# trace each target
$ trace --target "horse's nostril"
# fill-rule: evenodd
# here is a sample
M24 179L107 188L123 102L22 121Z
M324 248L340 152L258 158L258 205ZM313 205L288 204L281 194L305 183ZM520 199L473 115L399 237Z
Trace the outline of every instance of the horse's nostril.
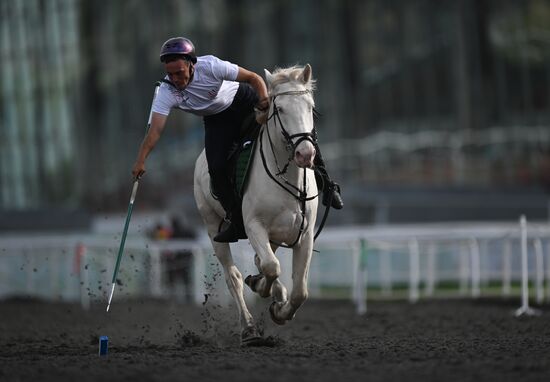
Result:
M311 154L313 153L307 152L305 154L299 153L301 152L296 152L296 161L299 165L300 166L311 168L313 165L313 161L314 155Z

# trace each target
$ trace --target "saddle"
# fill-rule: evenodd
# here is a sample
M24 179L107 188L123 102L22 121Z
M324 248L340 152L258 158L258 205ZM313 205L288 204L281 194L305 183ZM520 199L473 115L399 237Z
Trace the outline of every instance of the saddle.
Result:
M231 179L233 180L234 190L241 201L245 192L248 179L248 174L254 155L256 142L260 131L260 125L256 122L254 113L246 118L241 127L239 143L230 154L229 157Z

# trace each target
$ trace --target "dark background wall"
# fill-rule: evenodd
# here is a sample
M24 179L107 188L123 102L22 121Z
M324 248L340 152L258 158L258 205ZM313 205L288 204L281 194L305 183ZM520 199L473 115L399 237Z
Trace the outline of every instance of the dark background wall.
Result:
M155 81L164 76L157 56L161 43L171 36L184 35L194 40L198 54L214 54L264 75L263 68L310 63L318 80L317 107L323 115L319 122L320 143L335 178L343 184L350 208L338 215L341 221L377 220L361 209L375 189L389 200L409 200L416 195L453 195L453 200L467 199L475 189L481 207L491 195L516 193L519 208L535 197L545 201L550 184L550 64L550 0L464 0L448 2L434 0L302 1L206 0L121 1L49 0L0 0L0 49L2 60L0 83L0 207L6 210L57 209L85 210L91 213L124 210L128 200L131 167L144 132ZM139 199L142 208L192 208L192 168L203 143L202 123L199 118L175 112L161 141L148 162L148 173L141 185ZM434 216L450 219L463 216L451 208ZM542 216L547 206L536 207Z

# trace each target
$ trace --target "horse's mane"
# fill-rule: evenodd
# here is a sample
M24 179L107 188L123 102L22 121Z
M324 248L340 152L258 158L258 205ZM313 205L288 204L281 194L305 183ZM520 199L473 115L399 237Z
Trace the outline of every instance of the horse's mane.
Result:
M306 87L306 90L313 92L315 89L316 79L311 78L309 82L305 84L298 78L302 73L305 67L299 66L294 66L286 68L276 68L272 74L272 81L270 84L270 91L278 85L289 82L298 82Z

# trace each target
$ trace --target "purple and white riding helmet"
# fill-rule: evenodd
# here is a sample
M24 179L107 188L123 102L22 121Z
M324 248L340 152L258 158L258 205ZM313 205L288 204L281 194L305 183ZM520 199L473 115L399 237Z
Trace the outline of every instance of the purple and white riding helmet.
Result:
M190 61L195 65L197 61L194 44L189 39L182 37L175 37L167 40L162 46L160 53L160 61L163 62L165 61L165 57L171 55L183 55Z

